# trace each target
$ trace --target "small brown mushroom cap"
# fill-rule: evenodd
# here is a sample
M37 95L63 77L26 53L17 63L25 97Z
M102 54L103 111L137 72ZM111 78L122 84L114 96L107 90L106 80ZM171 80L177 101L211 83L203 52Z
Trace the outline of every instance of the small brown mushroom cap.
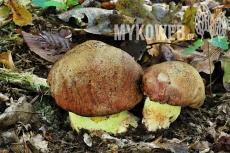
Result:
M186 63L177 61L172 61L170 62L165 62L151 66L144 72L142 80L143 84L143 90L150 99L152 101L156 101L161 103L165 103L176 106L189 106L193 108L197 108L201 106L204 102L205 96L205 89L203 81L197 70L190 65Z
M57 104L64 109L82 116L102 116L109 115L133 108L136 104L140 102L142 98L142 93L139 87L139 83L141 80L142 68L129 54L119 49L99 41L92 40L79 45L69 51L59 60L55 63L50 71L47 79L50 86L51 95L54 97Z

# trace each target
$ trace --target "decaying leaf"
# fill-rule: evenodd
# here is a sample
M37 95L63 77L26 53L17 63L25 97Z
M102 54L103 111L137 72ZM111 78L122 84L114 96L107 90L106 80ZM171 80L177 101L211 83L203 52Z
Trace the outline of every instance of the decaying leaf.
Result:
M198 70L198 72L203 72L207 74L208 74L212 73L215 67L214 66L214 62L219 60L219 59L221 52L219 48L215 46L211 45L208 44L208 40L207 39L203 41L206 43L202 46L201 45L201 50L203 50L203 52L196 52L196 55L190 63L190 64ZM211 72L210 72L208 52L210 52L211 70Z
M102 35L113 36L115 32L115 25L119 25L118 28L121 28L119 27L121 24L126 25L130 25L131 28L131 23L134 23L134 20L135 19L124 16L123 16L119 14L101 14L95 18L94 25L83 30L89 33L98 34ZM129 31L127 27L125 25L124 27L124 34L128 33Z
M164 60L169 61L180 61L189 62L193 59L195 55L194 54L184 55L180 53L184 50L184 47L179 46L184 44L182 43L179 44L179 43L175 45L165 44L160 45L160 52L163 54Z
M26 7L27 9L28 5L32 4L31 3L31 0L16 0L16 2L22 6Z
M122 14L126 16L129 16L134 18L138 21L135 22L138 24L144 23L146 24L150 24L154 25L158 23L157 22L155 15L146 9L140 1L132 0L118 0L116 3L116 9Z
M135 142L131 140L127 139L123 139L117 138L112 136L107 133L104 133L99 136L100 137L105 141L109 141L113 140L114 144L115 145L120 148L129 148L129 151L134 152L160 152L173 152L178 153L176 152L187 153L188 151L188 145L184 143L174 143L166 142L162 143L146 142L140 141L142 142Z
M196 142L189 147L192 149L199 150L199 151L204 153L209 152L210 148L210 143L207 141L198 141Z
M167 37L165 31L161 25L155 25L155 29L156 28L158 29L154 32L156 32L153 39L149 40L146 40L149 45L153 44L155 45L152 45L150 49L148 51L149 54L153 56L158 56L159 54L159 48L160 44L154 44L154 43L165 42L169 43L170 41Z
M172 42L182 41L189 40L193 39L194 35L195 34L190 33L190 28L187 26L185 25L180 28L182 29L180 29L169 38Z
M62 55L64 53L73 47L73 45L68 39L58 36L60 35L55 34L51 34L45 31L43 31L37 34L32 35L32 34L22 31L22 34L27 44L30 48L30 50L34 52L42 58L50 62L54 62L59 59Z
M4 131L2 132L1 130L0 135L0 146L5 146L11 143L16 143L20 140L19 139L17 135L15 130L7 130L9 131ZM1 150L0 151L2 153ZM7 151L6 153L8 153Z
M142 19L146 20L144 19L147 17L149 10L148 12L140 1L130 0L118 0L116 4L116 9L119 10L120 13L128 16L137 18Z
M180 3L179 3L175 6L174 6L171 4L172 5L168 4L171 6L169 10L162 20L161 23L164 24L170 24L173 20L174 18L177 14L178 13L180 12L182 8L182 4ZM175 2L170 2L173 3Z
M10 102L10 98L7 96L1 93L0 94L0 102L2 102L6 103Z
M13 12L13 21L14 21L16 25L23 26L28 25L32 25L32 15L27 9L22 6L18 5L14 0L8 0L5 2L7 6L11 8Z
M59 14L58 17L59 18L65 22L68 22L71 17L75 18L79 20L83 19L86 15L88 19L88 21L87 25L89 29L89 27L93 27L95 23L94 22L95 20L99 15L114 14L114 11L113 10L109 10L98 8L81 8L74 10L70 10L66 12Z
M141 60L142 57L146 50L146 42L143 40L138 40L140 41L133 39L132 40L128 40L123 42L120 47L120 49L124 50L126 52L133 57L136 61Z
M214 143L214 150L217 152L221 150L221 151L225 152L229 152L230 148L230 134L223 132L221 132L219 136L215 142Z
M25 124L35 119L36 117L36 115L33 109L33 106L27 102L25 97L20 97L22 98L19 98L17 103L14 103L10 105L6 110L5 108L5 112L0 115L0 128L3 128L8 126L13 125L19 122Z
M101 3L102 8L109 10L115 9L115 2L113 1L106 1Z
M166 15L166 13L167 15L169 11L168 8L167 4L163 3L155 3L157 4L153 4L152 7L152 11L151 11L156 17L157 21L160 21L158 22L162 21L162 20Z
M86 28L83 29L85 31L89 33L96 34L112 36L114 32L114 25L129 24L134 23L134 18L127 17L116 13L114 10L109 10L98 8L79 8L79 9L67 11L57 16L65 22L68 22L70 17L73 17L82 23L83 22L82 20L85 16L88 18L88 22L87 23L83 23L87 25ZM75 29L78 30L82 30L82 29ZM128 32L126 29L126 33Z
M48 150L48 142L44 140L43 136L41 134L33 135L29 134L31 133L27 133L25 134L21 137L20 142L28 141L33 145L39 150L42 152L47 152Z
M184 13L182 22L187 26L190 28L191 33L195 33L195 27L194 22L197 10L197 8L192 6L189 6L191 7L187 8L186 12Z
M230 58L228 57L224 57L226 58L223 58L221 62L221 66L224 72L223 81L223 85L227 91L230 91Z
M11 151L15 152L15 153L24 151L22 152L35 153L44 153L48 152L48 143L41 134L35 134L32 132L23 132L22 136L20 136L20 137L16 135L16 142L12 143L10 146Z
M2 52L0 55L0 63L1 63L7 68L13 70L17 69L16 68L13 61L11 54L11 51L9 50L6 52Z
M11 10L9 9L10 8L5 5L1 6L0 7L0 22L8 18L11 13Z

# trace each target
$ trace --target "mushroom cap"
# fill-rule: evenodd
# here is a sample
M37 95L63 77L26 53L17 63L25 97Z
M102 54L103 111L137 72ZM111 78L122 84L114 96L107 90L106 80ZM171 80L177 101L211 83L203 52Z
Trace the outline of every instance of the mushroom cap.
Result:
M176 106L189 106L193 108L197 108L201 106L204 102L205 96L205 87L202 79L197 70L190 65L186 63L178 61L171 61L169 62L165 62L151 66L145 71L142 78L143 86L143 90L150 99L152 101L156 101L161 103L165 103Z
M56 103L61 107L66 110L82 116L102 116L109 115L133 108L136 104L140 102L142 98L142 93L139 84L141 80L141 75L143 71L140 65L127 53L119 49L99 41L92 40L81 44L75 47L62 56L62 58L55 63L50 71L47 79L50 86L51 95L55 98Z

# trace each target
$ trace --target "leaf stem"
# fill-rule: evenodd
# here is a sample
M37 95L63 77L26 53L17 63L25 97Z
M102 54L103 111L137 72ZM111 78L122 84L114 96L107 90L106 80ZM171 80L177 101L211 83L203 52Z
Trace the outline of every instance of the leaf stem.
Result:
M210 57L211 59L210 50L210 45L208 41L208 54L209 66L210 76L209 74L210 85L209 90L210 88L210 92L211 100L213 98L212 87L212 72L211 65L211 61Z

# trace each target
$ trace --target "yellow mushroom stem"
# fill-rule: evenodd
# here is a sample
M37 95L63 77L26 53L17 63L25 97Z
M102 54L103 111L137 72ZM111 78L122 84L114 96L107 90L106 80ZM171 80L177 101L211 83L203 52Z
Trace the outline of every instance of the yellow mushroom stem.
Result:
M142 113L143 113L143 117L142 122L148 130L149 131L155 131L158 129L165 129L169 127L171 123L175 121L179 115L181 110L181 106L174 106L167 104L160 104L162 103L151 101L148 96L145 101L144 107Z
M113 133L115 135L119 133L121 133L126 132L128 127L131 126L136 128L138 125L137 121L138 123L139 118L135 116L128 111L122 111L122 112L115 114L107 116L95 117L85 117L78 115L75 114L71 112L69 112L69 114L71 125L78 133L80 130L81 129L85 129L89 131L90 132L101 130L105 131L109 133Z

